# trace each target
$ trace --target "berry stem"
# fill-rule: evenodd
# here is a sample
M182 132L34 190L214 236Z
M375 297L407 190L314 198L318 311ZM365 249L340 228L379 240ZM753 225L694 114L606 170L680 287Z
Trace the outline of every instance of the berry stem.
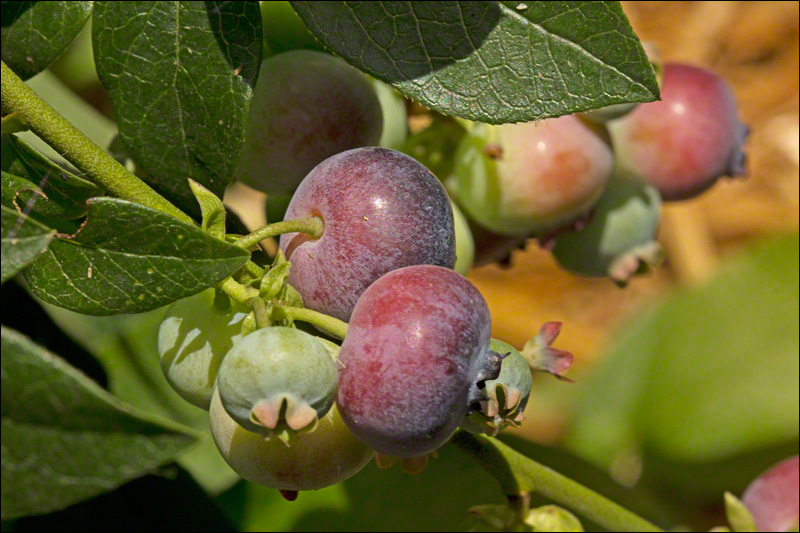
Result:
M339 338L344 339L348 329L347 323L330 316L309 309L293 307L283 307L282 309L294 320L299 320L319 327Z
M194 224L191 218L126 169L112 157L88 138L25 84L6 64L2 61L2 110L4 114L14 113L32 131L77 168L86 174L93 182L102 187L111 195L138 203L173 216L185 222Z
M459 430L449 441L495 477L504 493L512 502L524 498L527 493L536 492L574 511L595 522L610 531L663 531L653 524L582 485L519 453L497 439L472 434Z
M250 299L258 296L258 290L251 287L246 286L239 283L231 277L228 277L219 284L218 287L232 298L241 303L247 306Z
M247 249L268 238L277 236L286 233L306 233L310 235L314 238L318 238L322 235L324 228L322 220L318 217L306 218L284 221L264 226L245 236L233 243L237 246Z

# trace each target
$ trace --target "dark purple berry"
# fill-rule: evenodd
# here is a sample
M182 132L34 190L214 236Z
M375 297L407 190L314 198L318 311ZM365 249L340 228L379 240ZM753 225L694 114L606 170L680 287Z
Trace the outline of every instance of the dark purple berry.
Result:
M292 199L285 216L286 220L317 216L324 221L324 234L318 239L310 240L307 234L283 234L279 244L292 265L288 281L301 293L305 307L348 321L359 297L371 284L384 274L405 266L427 264L453 268L455 261L455 237L453 212L444 188L434 175L412 158L394 150L379 148L362 148L341 153L322 162L305 178Z
M340 371L337 401L343 419L356 436L376 451L398 457L417 457L437 449L451 436L474 402L485 398L478 383L498 377L501 358L489 349L491 320L487 304L475 286L465 278L451 270L434 266L422 265L403 268L385 275L366 290L356 306L339 358L343 366Z

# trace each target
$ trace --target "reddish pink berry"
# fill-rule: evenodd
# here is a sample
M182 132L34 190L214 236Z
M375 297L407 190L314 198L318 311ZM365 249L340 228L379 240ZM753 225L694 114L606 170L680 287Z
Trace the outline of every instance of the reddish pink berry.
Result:
M722 176L737 176L743 174L745 158L742 148L749 129L738 120L735 98L725 81L713 73L700 68L679 64L665 64L662 92L662 101L640 104L634 111L622 118L608 124L619 166L635 174L658 189L664 200L682 200L696 196L710 187Z
M798 456L793 456L773 466L753 480L743 494L742 501L752 514L758 531L796 531L798 526L798 517L800 513L798 501Z

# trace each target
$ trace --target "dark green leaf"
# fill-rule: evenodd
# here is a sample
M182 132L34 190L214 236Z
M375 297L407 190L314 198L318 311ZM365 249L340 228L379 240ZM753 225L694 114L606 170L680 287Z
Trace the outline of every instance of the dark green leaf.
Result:
M147 175L143 178L165 196L189 212L199 214L198 206L188 186L187 178L193 179L220 197L232 179L244 138L244 127L261 56L262 44L260 10L257 2L132 2L96 2L93 20L93 41L98 74L109 94L118 122L120 134L132 157Z
M33 293L48 303L86 314L101 315L142 312L154 309L181 298L195 294L230 275L244 264L249 256L248 252L214 237L195 226L184 223L167 214L127 201L103 197L89 200L90 209L87 222L72 239L55 239L46 253L38 257L25 273Z
M44 2L24 1L2 2L2 22L0 32L0 45L2 49L2 60L24 80L29 78L42 71L63 52L80 32L91 13L92 1L50 1Z
M798 312L798 239L796 234L758 247L736 259L708 285L682 290L635 321L621 336L617 344L585 386L569 441L572 447L598 464L609 467L624 460L624 455L639 454L645 456L644 474L661 469L660 476L682 477L688 487L698 483L690 474L718 481L725 461L756 464L756 458L746 461L738 459L772 449L796 448L799 421ZM679 473L679 464L687 468ZM717 465L717 474L709 465Z
M445 1L413 2L305 2L291 2L310 30L330 48L356 67L392 85L406 95L441 113L493 124L528 121L564 115L617 103L651 101L658 98L659 92L654 72L638 38L633 31L618 2L467 2Z
M140 314L103 317L88 316L43 303L43 307L57 325L101 362L107 373L109 390L122 400L142 410L191 427L203 433L205 438L176 459L212 495L227 489L239 479L221 457L211 437L207 412L188 403L175 392L166 380L160 366L156 344L159 326L164 316L164 308Z
M63 220L70 220L84 216L89 209L86 201L90 198L103 195L105 191L94 184L78 177L54 163L13 135L2 135L2 204L12 208L30 203L31 211L52 219ZM39 190L41 194L37 194L32 191L23 189Z
M11 209L4 206L0 206L2 214L2 259L1 278L3 283L16 274L32 262L45 250L53 238L55 231L33 220L18 213L15 209Z
M16 331L2 327L2 520L61 509L73 503L110 490L165 463L193 442L197 436L188 428L143 414L117 399L55 355L44 350Z

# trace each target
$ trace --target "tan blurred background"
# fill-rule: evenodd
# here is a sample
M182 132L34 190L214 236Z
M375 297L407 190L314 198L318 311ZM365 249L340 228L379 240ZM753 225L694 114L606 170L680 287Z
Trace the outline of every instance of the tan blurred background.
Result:
M515 252L511 269L488 266L475 269L468 276L485 295L492 313L494 336L520 348L546 320L564 321L562 333L554 345L574 352L575 364L567 374L578 380L585 376L613 338L615 331L644 305L679 284L697 283L712 275L726 255L764 236L798 229L798 2L621 2L635 30L642 40L655 42L665 62L683 62L709 68L729 82L739 102L741 118L753 129L745 149L749 163L746 179L724 180L695 200L665 206L659 238L667 251L667 263L647 276L636 279L622 290L607 280L580 279L561 270L548 254L531 242L525 251ZM540 442L551 443L559 439L570 414L571 386L538 375L520 434Z

